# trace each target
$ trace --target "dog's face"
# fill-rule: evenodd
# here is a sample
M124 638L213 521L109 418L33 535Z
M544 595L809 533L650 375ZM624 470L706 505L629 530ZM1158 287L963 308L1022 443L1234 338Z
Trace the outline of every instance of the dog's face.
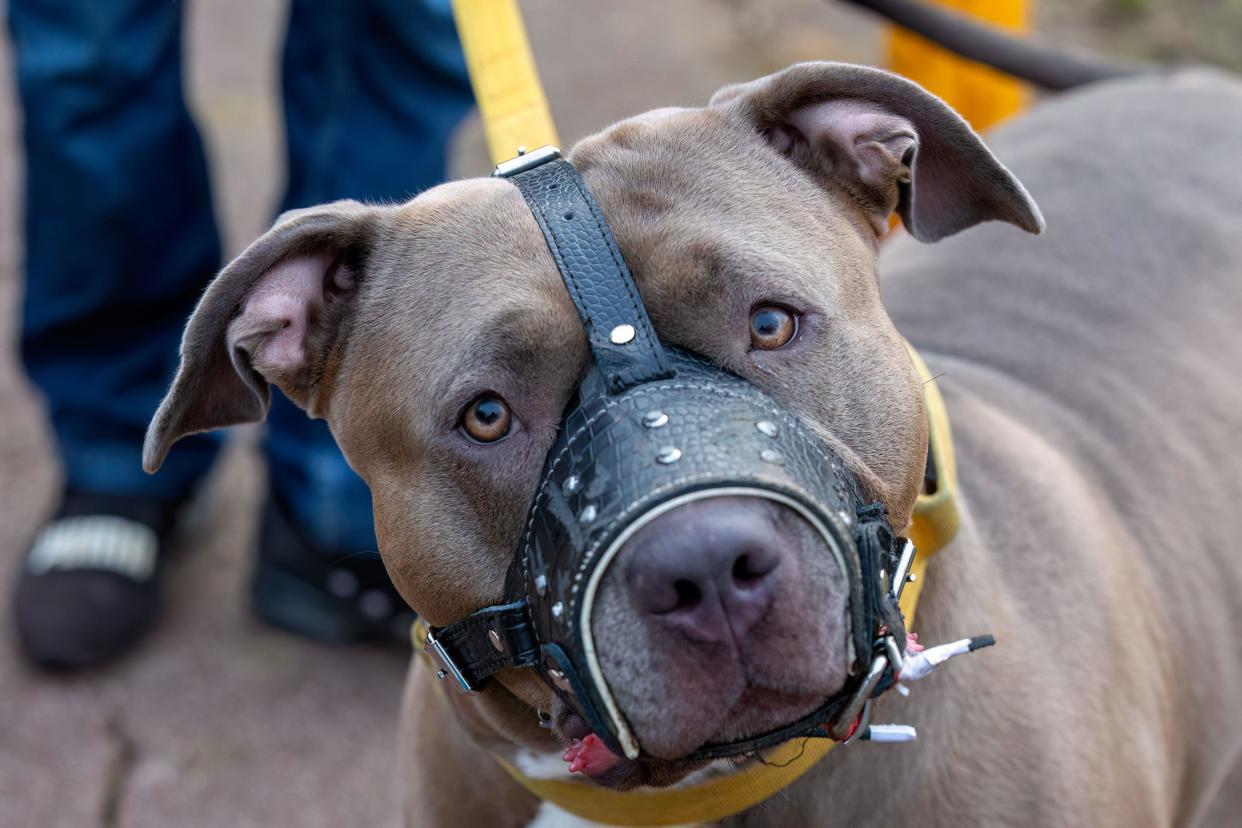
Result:
M382 554L395 583L416 610L434 626L450 623L497 598L563 411L589 363L584 333L538 227L517 189L507 180L481 179L442 185L401 206L339 203L289 214L225 270L209 289L187 329L181 371L148 436L147 465L157 466L175 438L193 431L263 418L270 382L329 423L349 461L371 486ZM806 64L719 94L708 108L655 111L623 122L578 144L570 156L602 207L662 340L704 356L752 382L813 426L851 466L871 498L883 500L896 526L907 523L922 480L926 439L921 384L879 298L874 254L891 212L898 211L912 234L930 241L986 219L1002 219L1038 232L1039 214L1025 193L956 116L921 90L886 73L835 64ZM848 586L820 539L794 513L766 501L723 499L683 506L660 517L630 539L606 574L592 620L605 675L650 761L620 764L602 780L611 784L668 783L692 767L678 760L706 742L732 740L786 724L818 706L846 681ZM544 741L534 710L551 712L563 736L584 736L583 727L529 671L509 671L468 706L474 731L500 741Z

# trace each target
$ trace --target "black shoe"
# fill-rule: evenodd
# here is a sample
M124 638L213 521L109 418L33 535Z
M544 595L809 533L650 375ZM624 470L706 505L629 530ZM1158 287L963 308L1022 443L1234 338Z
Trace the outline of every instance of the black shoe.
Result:
M67 671L102 665L131 649L154 622L158 612L163 559L181 501L169 502L67 491L55 516L40 529L25 557L17 579L14 600L15 623L22 650L34 664L45 669Z
M409 646L411 625L416 617L392 585L377 552L353 553L323 547L294 522L289 507L274 493L269 494L263 513L258 559L252 581L252 608L256 615L271 625L324 643L341 644L368 641Z

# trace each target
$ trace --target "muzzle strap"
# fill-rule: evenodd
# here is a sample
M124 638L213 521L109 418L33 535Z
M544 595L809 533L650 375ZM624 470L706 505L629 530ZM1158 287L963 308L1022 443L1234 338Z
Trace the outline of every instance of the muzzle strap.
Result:
M458 622L443 628L427 628L423 649L435 660L440 678L452 678L463 692L475 693L492 674L505 667L529 667L537 663L540 649L530 621L526 601L484 608L475 612Z
M497 176L510 178L524 196L537 221L583 323L595 361L606 380L609 393L614 394L643 382L667 378L673 373L652 326L632 276L599 209L574 167L550 147L532 152L531 164L519 165L515 173L499 166Z

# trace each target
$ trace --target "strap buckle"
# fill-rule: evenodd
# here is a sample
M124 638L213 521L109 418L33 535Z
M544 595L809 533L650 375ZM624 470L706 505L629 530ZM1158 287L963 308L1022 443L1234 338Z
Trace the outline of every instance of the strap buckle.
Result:
M887 654L880 652L873 657L867 674L841 710L825 728L827 735L835 741L844 741L855 733L854 727L868 702L890 664Z
M894 600L900 600L906 584L914 579L911 573L911 568L915 559L917 551L913 543L907 539L899 539L904 541L897 563L893 570L891 581L891 594Z
M424 651L434 659L438 666L436 676L441 679L451 676L456 682L460 691L468 695L477 693L477 687L470 682L436 635L435 630L428 628L425 639Z
M887 671L891 668L894 681L902 669L904 660L902 656L901 648L891 634L876 641L875 651L868 673L842 709L825 728L829 737L837 741L843 741L848 744L858 739L865 730L869 722L874 692Z
M559 159L562 155L560 149L552 145L546 145L528 152L520 146L518 156L497 165L492 173L492 177L510 178L546 163Z

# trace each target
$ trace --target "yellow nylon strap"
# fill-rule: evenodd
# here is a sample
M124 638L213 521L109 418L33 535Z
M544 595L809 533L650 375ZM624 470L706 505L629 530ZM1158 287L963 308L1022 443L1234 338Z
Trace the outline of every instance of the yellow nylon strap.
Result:
M915 81L947 102L978 130L982 130L1022 110L1028 103L1029 93L1026 86L1013 78L983 65L966 60L904 29L890 27L888 38L889 65L892 70ZM1016 33L1028 32L1029 0L932 0L937 3L982 19Z
M490 155L496 164L519 155L519 147L531 149L550 144L558 145L555 128L539 78L516 0L454 0L453 9L458 32L463 48L476 100L480 110Z
M790 785L826 756L836 743L826 739L801 739L779 745L763 753L767 764L752 763L732 774L687 787L618 792L589 783L562 779L542 779L528 776L497 756L504 769L531 794L579 817L605 825L640 827L693 825L717 821L747 810ZM938 472L938 487L935 493L919 495L908 534L919 551L912 569L915 579L903 590L901 607L908 625L912 625L929 558L951 540L958 527L957 480L949 423L942 397L924 362L913 348L907 348L924 386L925 406L929 424L929 448ZM416 622L413 633L414 645L421 653L426 631L421 622Z
M917 553L911 572L916 578L903 589L901 607L909 628L912 624L916 607L923 584L925 569L930 558L952 540L959 526L958 496L958 483L950 424L946 408L937 383L917 351L907 343L907 349L920 378L923 382L925 411L929 427L929 449L937 474L937 488L934 492L920 494L916 501L911 524L906 533L915 546Z
M642 828L649 826L689 826L715 822L737 814L769 798L791 784L822 759L835 743L825 739L802 739L777 746L764 754L770 765L749 766L732 774L690 787L622 792L601 788L591 783L529 778L502 760L501 764L520 783L535 796L579 817L601 824Z

